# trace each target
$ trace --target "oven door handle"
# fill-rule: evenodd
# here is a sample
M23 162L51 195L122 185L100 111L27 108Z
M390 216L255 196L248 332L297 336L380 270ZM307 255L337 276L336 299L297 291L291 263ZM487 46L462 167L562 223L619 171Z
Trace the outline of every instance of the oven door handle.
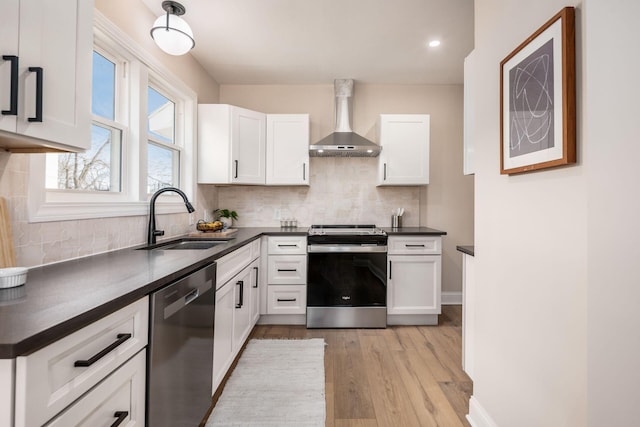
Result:
M310 253L387 253L387 246L373 245L351 245L347 244L333 245L314 245L312 244L307 246L307 252Z

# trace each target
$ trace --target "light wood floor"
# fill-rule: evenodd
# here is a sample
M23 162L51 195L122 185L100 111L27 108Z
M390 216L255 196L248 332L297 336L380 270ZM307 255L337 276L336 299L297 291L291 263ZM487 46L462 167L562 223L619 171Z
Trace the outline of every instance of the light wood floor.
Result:
M302 326L257 326L252 333L252 338L324 338L327 344L325 355L325 366L327 426L387 427L436 426L452 427L469 425L465 418L472 389L472 383L461 367L461 306L444 306L438 326L400 326L381 329L307 329Z

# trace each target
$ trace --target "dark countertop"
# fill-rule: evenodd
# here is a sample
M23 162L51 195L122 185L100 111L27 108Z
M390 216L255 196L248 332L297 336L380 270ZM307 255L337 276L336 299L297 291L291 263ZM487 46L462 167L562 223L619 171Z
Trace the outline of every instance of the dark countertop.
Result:
M440 236L448 234L443 231L426 227L407 227L395 228L387 227L389 228L381 227L389 236L396 235L435 235Z
M278 228L242 228L236 233L227 237L233 240L206 250L140 250L130 248L30 269L25 286L0 290L0 360L31 353L123 307L187 274L193 270L206 265L263 235L307 235L307 228L284 229Z
M461 252L469 255L474 256L474 246L472 245L468 245L464 246L456 246L456 249Z

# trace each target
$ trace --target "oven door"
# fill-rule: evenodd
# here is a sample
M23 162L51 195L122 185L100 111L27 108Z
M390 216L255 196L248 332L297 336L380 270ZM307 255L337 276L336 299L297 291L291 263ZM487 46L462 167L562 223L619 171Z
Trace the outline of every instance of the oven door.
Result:
M307 307L386 307L387 246L353 245L308 245Z

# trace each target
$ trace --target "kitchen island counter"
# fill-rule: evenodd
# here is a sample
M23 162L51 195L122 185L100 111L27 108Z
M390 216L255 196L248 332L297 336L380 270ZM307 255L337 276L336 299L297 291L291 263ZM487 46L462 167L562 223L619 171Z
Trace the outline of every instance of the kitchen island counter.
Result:
M230 237L231 241L203 250L144 250L139 246L29 269L25 286L0 290L0 359L9 359L29 354L117 310L203 266L208 264L264 235L306 235L307 228L241 228ZM167 240L175 240L180 237L173 237Z

